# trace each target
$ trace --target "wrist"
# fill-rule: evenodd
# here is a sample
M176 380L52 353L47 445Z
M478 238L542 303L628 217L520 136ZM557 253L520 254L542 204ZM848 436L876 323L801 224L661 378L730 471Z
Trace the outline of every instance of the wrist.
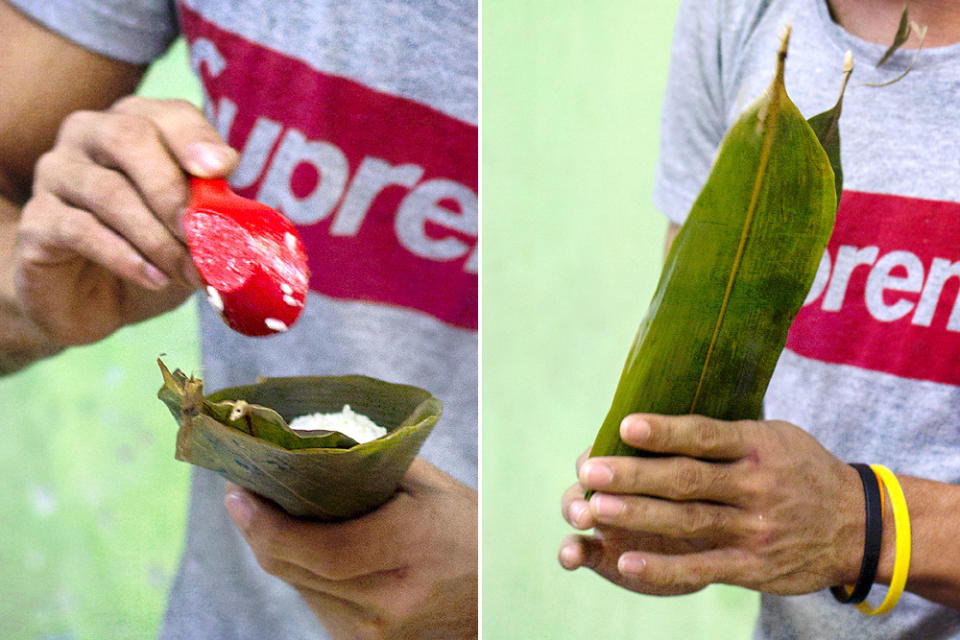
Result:
M889 585L892 579L896 557L896 529L893 511L890 506L889 498L885 492L884 498L883 521L883 533L880 560L878 566L876 582L885 585Z
M882 541L882 504L881 483L877 474L870 466L862 463L853 463L849 466L857 472L862 491L864 506L864 519L862 551L858 573L854 582L847 581L842 585L831 586L831 593L839 602L860 605L866 598L875 582Z
M841 528L842 533L840 537L837 567L833 582L834 585L853 585L857 582L864 561L865 543L867 530L865 514L866 510L866 502L864 488L860 473L852 466L845 463L843 475L844 498L841 504L847 505L842 511L844 522Z

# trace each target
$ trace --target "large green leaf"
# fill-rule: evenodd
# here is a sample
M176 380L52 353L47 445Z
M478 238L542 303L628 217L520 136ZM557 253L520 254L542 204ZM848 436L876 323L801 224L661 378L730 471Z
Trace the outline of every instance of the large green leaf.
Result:
M809 289L830 234L836 210L836 187L830 162L816 135L786 94L783 79L787 37L779 54L775 77L766 94L741 116L724 139L710 176L673 243L650 306L631 347L611 407L593 445L592 455L629 455L639 453L619 440L619 425L624 416L636 412L671 414L698 413L722 419L757 418L761 413L763 396L790 326Z
M158 394L179 422L176 458L215 471L234 482L276 502L292 515L325 520L351 519L372 510L389 500L441 413L441 403L426 390L407 385L394 384L363 376L266 378L253 385L227 388L205 397L201 380L170 372L160 363L165 382ZM389 431L381 438L361 444L337 432L300 433L289 428L288 421L305 414L340 411L346 403Z

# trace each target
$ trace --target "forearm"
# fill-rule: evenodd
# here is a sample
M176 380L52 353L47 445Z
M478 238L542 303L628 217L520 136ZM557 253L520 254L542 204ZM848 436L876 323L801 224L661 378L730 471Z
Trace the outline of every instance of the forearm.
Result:
M927 599L960 610L960 538L956 514L960 514L960 486L906 476L898 475L906 500L911 522L912 544L910 567L906 589ZM882 552L876 581L889 585L893 571L895 556L895 526L888 500L884 512Z
M35 361L59 352L61 348L51 342L23 313L17 303L15 288L15 264L17 223L21 208L9 198L0 195L0 375L6 375L27 366Z

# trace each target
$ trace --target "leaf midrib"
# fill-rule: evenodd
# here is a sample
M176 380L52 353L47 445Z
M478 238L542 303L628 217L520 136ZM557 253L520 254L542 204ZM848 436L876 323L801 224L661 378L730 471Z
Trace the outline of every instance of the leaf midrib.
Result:
M778 58L777 73L763 123L765 129L758 169L739 242L725 290L715 326L702 367L701 372L688 413L695 413L713 353L718 340L728 304L743 256L746 243L749 236L762 185L767 173L767 167L778 120L780 113L780 104L783 88L785 53L785 49Z

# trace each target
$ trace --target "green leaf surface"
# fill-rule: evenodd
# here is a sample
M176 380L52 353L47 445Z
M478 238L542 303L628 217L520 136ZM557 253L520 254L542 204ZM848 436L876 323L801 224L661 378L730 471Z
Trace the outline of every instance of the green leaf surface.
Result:
M190 380L180 369L170 373L163 364L159 362L165 383L158 395L168 406L175 417L179 417L183 408L183 399L191 385L200 386L193 396L201 399L203 413L222 423L248 434L288 449L331 448L348 448L359 444L350 437L335 431L314 431L307 433L300 433L290 428L282 416L271 408L249 403L240 397L232 400L229 394L219 393L203 399L202 381Z
M880 59L876 64L877 68L881 67L895 52L907 42L910 36L912 29L909 18L907 5L905 6L893 41Z
M229 480L276 502L292 515L323 520L341 520L365 514L388 501L442 412L441 403L427 391L413 386L390 383L364 376L266 378L255 384L224 389L204 398L202 381L169 370L160 362L165 384L157 394L179 422L176 458L216 471ZM293 418L311 413L340 411L346 403L389 431L379 439L360 444L338 432L300 433L287 426Z
M829 159L813 130L787 96L783 83L786 37L773 83L762 98L742 115L725 137L710 176L673 243L651 303L630 350L609 411L599 431L591 455L634 455L639 453L619 440L619 425L624 416L636 412L667 414L697 413L723 419L757 418L761 414L763 396L792 322L809 289L830 234L836 210L836 185Z
M836 199L838 203L842 193L843 179L840 146L839 119L841 115L843 98L850 77L853 71L853 61L852 54L848 51L845 55L841 90L837 101L832 108L808 119L808 123L820 142L827 155L834 173Z

